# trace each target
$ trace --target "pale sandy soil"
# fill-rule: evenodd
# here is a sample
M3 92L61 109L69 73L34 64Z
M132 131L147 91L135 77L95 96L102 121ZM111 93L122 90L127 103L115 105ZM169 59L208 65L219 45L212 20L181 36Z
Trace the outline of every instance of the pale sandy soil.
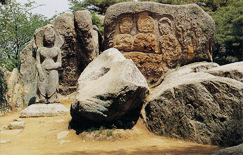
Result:
M125 130L121 137L111 141L107 140L98 141L86 140L82 139L82 137L76 134L75 130L69 130L68 127L71 117L69 114L64 116L31 118L22 118L22 121L25 121L25 128L18 134L4 134L0 133L0 140L10 140L10 143L0 144L0 155L37 155L41 154L46 155L52 154L54 155L58 154L63 155L74 155L78 154L87 155L85 154L103 155L107 154L114 155L124 155L128 154L133 155L155 155L153 154L162 155L179 155L183 154L187 155L194 154L198 155L203 154L214 154L221 148L214 146L206 145L202 145L194 143L154 135L147 130L141 118L131 130ZM0 127L10 124L15 119L19 117L20 110L17 112L12 112L0 117ZM57 134L62 131L69 131L69 134L65 137L61 139L57 139ZM70 108L71 100L62 100L61 104L65 105L68 109ZM62 140L69 141L62 144L60 143ZM61 122L56 121L61 119L65 120Z

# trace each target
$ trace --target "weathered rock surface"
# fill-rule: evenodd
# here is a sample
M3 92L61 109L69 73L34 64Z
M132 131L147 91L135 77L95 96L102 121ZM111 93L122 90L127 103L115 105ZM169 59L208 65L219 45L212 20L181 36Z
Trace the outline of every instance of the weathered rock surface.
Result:
M167 79L172 79L172 78L176 79L180 79L181 76L189 73L206 72L210 69L215 68L220 66L216 63L208 62L194 62L196 63L191 63L191 64L176 68L169 71L162 76L160 78L152 87L155 87L159 85L164 81Z
M22 84L24 88L23 99L24 97L24 104L26 105L34 104L37 96L37 78L36 61L35 56L36 54L34 48L34 39L32 39L20 54L20 60L21 64L20 67L20 81Z
M11 130L18 129L23 129L25 125L25 122L23 121L19 121L21 122L11 122L9 126L9 129L13 129Z
M8 94L12 94L14 91L14 87L17 83L18 81L18 69L16 68L14 68L7 82L8 92Z
M215 155L242 155L243 153L243 144L241 144L239 145L223 149L218 151Z
M243 115L242 111L243 103L243 83L240 82L233 79L214 76L207 73L200 72L196 73L192 72L191 67L184 66L176 71L166 74L161 85L160 85L153 90L148 98L144 109L145 111L145 118L148 128L153 132L159 135L163 135L177 138L181 138L205 144L210 144L226 146L235 145L242 142L242 128L241 124Z
M152 84L156 82L160 79L161 75L163 75L169 70L166 66L161 60L162 60L162 55L150 53L134 52L129 52L131 53L125 52L123 52L123 55L128 59L132 59L138 68L143 74L148 82Z
M147 57L151 57L151 63L156 56L162 64L158 69L155 69L157 64L150 66L151 74L148 82L152 83L158 81L158 75L162 76L166 70L194 62L203 60L212 61L211 53L211 42L213 38L215 24L212 18L198 6L194 4L186 5L169 5L150 2L127 2L125 3L118 3L108 8L105 17L105 24L104 49L114 47L126 53L126 57L133 59L145 77L147 78L144 68L148 68L148 64L143 63L143 58L138 62L138 54L133 54L133 51L144 53ZM151 79L152 76L155 79Z
M149 90L146 80L133 62L134 61L126 59L117 49L112 48L105 51L97 58L92 62L88 65L79 78L77 88L77 93L74 101L71 106L71 114L74 120L78 120L83 117L93 121L112 121L120 118L128 112L133 109L141 107L145 95Z
M19 72L17 68L14 68L12 72L8 72L8 73L4 75L7 82L7 86L8 90L6 94L6 98L8 103L12 109L15 108L19 108L23 107L24 103L23 102L24 98L23 96L24 90L21 84L19 84Z
M60 115L64 115L69 113L69 111L64 105L55 103L53 104L35 104L31 105L22 111L21 110L20 116L21 118L32 117L51 117Z
M233 63L225 65L215 68L211 69L207 71L206 72L216 76L225 77L231 78L237 80L241 82L243 82L243 62L235 62L237 63Z
M80 72L78 68L78 62L76 49L77 43L78 45L76 32L74 24L74 17L72 13L65 13L57 17L53 22L54 27L55 27L63 38L64 40L64 44L61 48L62 54L62 67L60 73L59 72L60 78L60 82L64 87L65 85L65 89L61 89L64 93L69 91L69 87L72 86L76 85L76 84L78 77L78 72L80 75L81 71Z

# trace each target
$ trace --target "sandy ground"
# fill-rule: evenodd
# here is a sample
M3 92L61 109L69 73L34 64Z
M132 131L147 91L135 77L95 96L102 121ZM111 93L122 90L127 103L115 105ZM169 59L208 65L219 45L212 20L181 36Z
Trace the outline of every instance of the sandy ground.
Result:
M78 154L87 155L85 154L103 155L107 154L114 155L125 155L129 154L134 155L179 155L183 154L187 155L194 154L198 155L205 154L215 154L220 148L216 146L204 145L164 137L154 135L148 131L141 118L131 130L124 130L123 136L114 140L103 140L101 141L85 140L73 130L69 130L68 126L72 116L68 115L52 117L26 118L22 118L22 121L25 121L25 127L19 134L13 133L6 134L0 133L0 140L11 140L8 143L0 144L0 155L37 155L42 154L47 155L51 154L68 155L74 155ZM12 112L0 117L0 127L10 124L15 119L19 117L20 111ZM69 134L65 137L57 140L57 134L63 131L69 131ZM65 105L68 109L70 108L71 100L62 100L61 104Z

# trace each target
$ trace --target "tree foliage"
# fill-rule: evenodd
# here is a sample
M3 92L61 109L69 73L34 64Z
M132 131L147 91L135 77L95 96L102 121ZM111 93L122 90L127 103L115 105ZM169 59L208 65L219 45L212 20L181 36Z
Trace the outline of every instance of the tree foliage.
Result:
M228 6L218 8L218 10L212 13L211 14L214 19L216 23L215 43L219 45L220 48L216 49L216 53L215 54L216 58L220 58L220 54L221 55L225 58L226 63L239 60L243 62L243 3L239 1L232 1L232 2L227 5Z
M42 15L37 14L33 14L29 11L39 6L33 6L37 3L33 2L29 2L23 5L20 5L22 4L16 2L16 0L11 0L7 1L6 2L5 6L0 4L0 19L1 17L0 24L0 64L5 65L5 66L8 70L12 70L14 68L19 66L19 55L20 53L26 45L31 39L36 29L43 26L47 24L51 20L47 20L47 18Z
M75 12L75 11L80 10L88 9L88 10L92 12L93 11L94 11L101 15L104 15L108 7L116 3L122 2L126 2L131 1L133 0L69 0L70 5L71 5L70 9Z

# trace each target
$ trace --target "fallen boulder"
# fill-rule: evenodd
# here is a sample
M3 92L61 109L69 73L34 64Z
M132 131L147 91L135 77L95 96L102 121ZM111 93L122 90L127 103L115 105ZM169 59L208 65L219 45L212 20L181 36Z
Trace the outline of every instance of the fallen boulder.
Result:
M229 78L213 76L207 73L200 72L196 73L190 71L190 69L182 68L182 70L179 68L178 70L173 72L165 77L161 85L160 85L153 90L147 100L144 110L144 117L148 128L155 134L162 135L194 141L204 144L209 144L225 146L230 146L242 143L242 128L241 123L243 115L242 111L243 101L243 83Z
M77 121L84 117L92 121L100 122L105 121L111 121L116 120L120 118L130 111L137 108L141 107L146 94L150 91L149 90L146 80L133 62L134 61L126 59L117 49L112 48L105 51L97 58L87 66L80 76L78 82L76 96L71 106L71 114L73 119Z
M23 121L19 122L11 122L9 126L9 129L13 130L16 129L23 129L25 125L25 122Z

